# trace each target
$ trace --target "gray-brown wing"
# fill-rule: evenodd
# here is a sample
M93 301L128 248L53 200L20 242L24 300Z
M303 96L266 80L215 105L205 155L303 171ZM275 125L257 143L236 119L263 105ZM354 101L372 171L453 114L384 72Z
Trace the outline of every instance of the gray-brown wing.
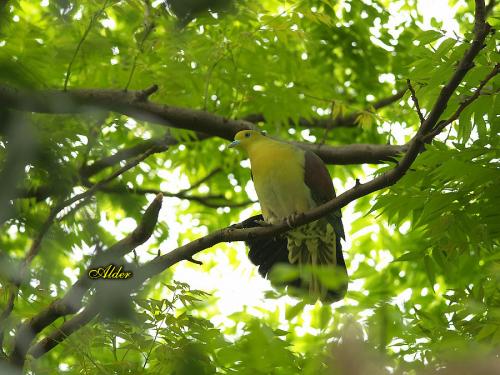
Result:
M336 196L333 184L327 168L319 156L310 151L305 151L304 179L306 184L311 191L312 197L316 204L320 205L332 199ZM342 223L340 209L326 216L328 220L331 223L337 235L344 239L345 237L344 229Z

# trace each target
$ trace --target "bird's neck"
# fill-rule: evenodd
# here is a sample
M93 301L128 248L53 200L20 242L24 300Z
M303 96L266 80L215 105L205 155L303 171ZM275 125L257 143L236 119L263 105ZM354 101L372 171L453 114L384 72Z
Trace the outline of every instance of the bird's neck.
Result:
M264 159L272 158L274 153L279 151L284 145L282 142L275 141L271 139L265 138L254 142L247 147L247 152L250 159L251 164L252 164L261 160Z
M268 174L275 174L277 166L284 162L293 158L294 156L293 148L291 148L289 144L269 139L262 139L252 144L246 149L249 157L253 176L258 179L261 178L267 178Z

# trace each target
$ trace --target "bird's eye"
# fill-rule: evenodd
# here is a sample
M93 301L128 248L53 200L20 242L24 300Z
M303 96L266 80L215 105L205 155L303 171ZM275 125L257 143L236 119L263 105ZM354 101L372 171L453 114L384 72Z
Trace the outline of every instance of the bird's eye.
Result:
M251 133L245 133L245 137L248 138L251 136Z

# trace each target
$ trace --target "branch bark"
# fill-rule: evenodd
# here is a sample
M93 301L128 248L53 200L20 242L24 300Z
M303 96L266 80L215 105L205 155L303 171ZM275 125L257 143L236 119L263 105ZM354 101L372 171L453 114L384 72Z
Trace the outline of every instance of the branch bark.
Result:
M425 119L422 113L416 93L412 85L410 80L408 78L407 83L408 87L411 93L411 97L413 102L415 106L415 109L419 118L421 125L425 120Z
M153 122L161 125L195 131L198 135L215 136L231 141L239 130L256 129L255 124L244 120L235 120L200 110L169 106L143 100L143 91L132 91L89 89L61 91L53 90L28 91L0 85L0 104L8 108L24 111L57 114L85 113L90 107L117 112L140 120ZM297 143L302 147L314 150L326 163L344 164L377 163L392 160L402 151L400 146L376 145L363 146L355 145L336 147L323 145L317 148L308 143ZM364 150L369 153L363 155Z
M165 150L169 147L178 144L178 141L174 138L167 135L160 138L153 138L148 140L142 141L134 146L120 150L111 156L105 157L81 168L80 173L83 178L87 179L92 176L107 168L117 164L121 161L126 160L139 155L145 152L152 147L156 147Z

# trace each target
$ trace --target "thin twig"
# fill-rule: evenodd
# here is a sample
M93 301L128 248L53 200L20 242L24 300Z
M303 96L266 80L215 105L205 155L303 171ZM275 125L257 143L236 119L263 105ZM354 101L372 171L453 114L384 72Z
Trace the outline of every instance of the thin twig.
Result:
M411 83L410 79L407 79L407 84L409 89L411 93L411 97L413 102L421 124L425 121L425 119L420 108L419 102L414 89Z
M219 57L210 67L207 73L207 77L205 82L204 93L204 104L203 108L206 112L207 109L208 103L208 92L211 79L213 72L214 71L216 67L222 59L222 57Z
M475 89L474 93L463 101L461 103L454 113L446 120L441 122L431 131L423 138L424 142L427 142L432 139L441 132L447 126L458 119L463 110L479 97L481 95L481 91L488 82L500 72L500 64L497 63L490 73L480 82L479 86Z
M211 179L214 176L222 171L222 167L218 167L214 169L204 177L199 180L191 185L190 186L190 187L179 191L178 194L184 194L194 190L204 183Z
M102 7L92 16L90 21L84 33L79 41L71 59L67 69L63 89L63 91L66 91L71 73L72 66L75 61L79 51L80 51L81 47L86 39L92 28L94 24L101 15L107 6L109 0L105 0Z
M114 154L95 161L91 164L85 166L80 169L80 175L86 179L111 166L115 165L121 161L140 155L152 147L162 147L163 151L167 150L169 146L175 145L179 142L177 140L167 135L163 136L165 137L153 138L148 140L144 140L132 147L121 149Z
M312 118L314 119L301 118L297 121L297 125L307 128L326 128L349 127L357 127L356 119L362 112L370 112L372 106L376 110L386 107L394 103L403 97L407 90L406 88L400 90L395 94L379 100L371 105L370 108L360 111L355 111L349 114L335 118L329 116L326 118ZM243 117L243 120L253 123L264 122L267 121L262 113L255 113ZM315 98L318 100L322 100L331 104L333 100L329 99ZM294 123L291 118L288 122Z
M151 19L151 5L148 0L145 0L144 23L144 27L143 34L138 46L138 50L134 57L133 64L126 84L123 91L127 91L129 87L136 69L137 62L139 57L144 51L144 44L147 39L154 29L156 25Z
M97 123L89 125L87 137L87 144L84 152L83 153L81 165L80 170L84 168L87 164L88 158L93 148L97 142L99 134L99 130L101 127L104 120L104 118L100 118L95 122Z
M242 202L230 202L222 195L209 195L201 196L186 194L182 192L174 193L152 188L129 188L128 186L118 185L111 186L107 186L100 189L100 191L108 193L120 194L129 193L141 195L150 194L164 194L162 196L182 199L196 202L210 208L228 207L235 208L245 207L257 202L251 200L247 200Z
M95 192L104 187L116 178L130 169L134 167L152 154L159 151L159 147L152 147L151 149L131 161L108 177L92 186L91 188L84 192L76 195L54 206L51 210L47 218L33 241L31 246L20 265L16 278L13 281L13 287L9 294L8 304L2 313L0 323L1 328L0 337L4 334L3 329L6 320L13 311L15 297L19 291L19 288L25 276L25 274L31 262L40 251L43 238L53 223L58 214L65 208L81 200L85 200L93 196Z
M204 264L202 262L191 257L186 259L186 260L190 262L201 266L202 265Z

